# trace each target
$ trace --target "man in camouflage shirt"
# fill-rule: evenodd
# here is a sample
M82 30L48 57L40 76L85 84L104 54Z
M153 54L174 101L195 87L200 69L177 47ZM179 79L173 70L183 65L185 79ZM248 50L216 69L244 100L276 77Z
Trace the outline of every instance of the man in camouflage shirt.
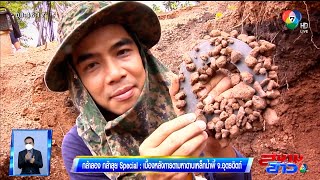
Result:
M74 103L80 113L76 121L76 125L72 128L64 138L62 146L62 155L68 173L71 179L181 179L192 179L193 175L186 173L138 174L120 173L80 174L72 173L72 163L74 158L79 155L132 156L140 155L147 156L157 156L186 155L199 157L202 152L205 156L216 157L237 157L242 156L230 146L223 148L212 138L205 133L206 125L203 121L195 121L195 113L178 116L179 112L174 107L174 96L179 89L179 82L176 76L155 58L149 51L159 40L161 35L160 23L157 16L152 9L145 5L137 2L122 2L114 4L105 4L101 2L80 2L67 11L59 26L60 39L63 40L47 69L45 76L45 83L50 90L60 92L69 90ZM214 79L217 83L214 89L218 95L231 87L230 79L222 75L218 75ZM248 174L235 174L231 178L244 179ZM218 175L207 174L209 180L213 178Z

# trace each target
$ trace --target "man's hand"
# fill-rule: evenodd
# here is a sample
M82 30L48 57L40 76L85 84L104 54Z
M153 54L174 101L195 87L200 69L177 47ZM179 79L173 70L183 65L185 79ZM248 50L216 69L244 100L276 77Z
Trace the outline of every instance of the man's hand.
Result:
M207 95L207 97L203 100L204 104L208 104L212 103L215 97L220 96L227 98L229 97L232 89L231 79L225 74L219 71L218 71L216 75L210 80L210 82L205 85L205 88L198 92L198 95L202 96ZM236 157L236 155L233 149L229 144L229 141L225 139L221 140L217 140L213 137L209 136L206 143L207 145L204 150L204 152L205 156L212 157ZM176 105L177 101L174 96L179 92L180 84L178 77L175 77L172 81L172 83L169 91L170 91L171 98L174 106L175 111L178 116L184 113L184 112L177 108L176 109L175 103Z
M31 153L29 152L27 152L26 156L25 154L25 159L26 161L31 159Z
M199 157L203 151L207 157L235 157L235 154L231 146L227 146L227 148L221 148L219 142L215 138L209 137L208 139L208 134L205 132L206 128L205 122L201 121L195 121L196 117L194 113L185 114L175 106L176 100L173 96L178 93L180 84L179 83L178 77L174 77L171 88L169 89L176 113L179 117L163 124L159 127L142 143L139 150L141 155L146 156L172 156L176 155L183 156L190 156ZM205 102L210 103L217 96L227 96L228 92L227 90L231 88L231 80L224 74L219 72L206 86L203 90L197 93L208 95L204 100ZM148 174L146 179L184 179L191 178L192 174L182 173L158 173L156 174Z
M33 156L30 161L30 163L32 163L33 164L35 160L34 156Z
M139 150L141 156L194 156L198 157L205 147L208 136L205 130L207 125L202 121L195 121L196 117L194 113L182 115L170 121L164 123L155 130L140 146ZM158 179L188 179L188 173L158 173L154 174L147 174L147 180Z

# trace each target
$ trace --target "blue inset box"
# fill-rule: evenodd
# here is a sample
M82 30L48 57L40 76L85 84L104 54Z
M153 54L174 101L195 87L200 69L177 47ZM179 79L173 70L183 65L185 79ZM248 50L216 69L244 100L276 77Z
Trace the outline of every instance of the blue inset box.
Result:
M52 129L12 129L11 144L10 157L9 176L49 176L50 172L51 146L52 146Z

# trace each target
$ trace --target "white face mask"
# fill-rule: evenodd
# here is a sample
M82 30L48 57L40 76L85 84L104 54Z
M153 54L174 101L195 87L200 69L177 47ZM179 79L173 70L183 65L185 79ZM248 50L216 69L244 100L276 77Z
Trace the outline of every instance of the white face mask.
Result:
M33 149L33 145L29 144L26 144L25 147L28 151L29 150Z

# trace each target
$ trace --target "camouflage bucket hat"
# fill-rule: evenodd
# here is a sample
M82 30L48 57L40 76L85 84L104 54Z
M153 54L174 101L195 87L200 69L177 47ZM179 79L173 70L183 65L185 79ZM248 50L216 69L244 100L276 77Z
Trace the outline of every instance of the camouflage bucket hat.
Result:
M62 92L68 90L68 83L66 71L68 70L66 61L69 59L74 46L91 31L108 24L121 24L128 28L136 34L140 42L149 49L155 45L159 41L161 34L161 29L159 19L153 10L146 5L138 2L120 2L112 4L105 4L98 2L98 8L102 8L96 11L97 6L97 2L82 2L73 6L67 11L58 28L58 32L60 36L61 43L59 47L47 68L44 78L46 86L52 91Z

